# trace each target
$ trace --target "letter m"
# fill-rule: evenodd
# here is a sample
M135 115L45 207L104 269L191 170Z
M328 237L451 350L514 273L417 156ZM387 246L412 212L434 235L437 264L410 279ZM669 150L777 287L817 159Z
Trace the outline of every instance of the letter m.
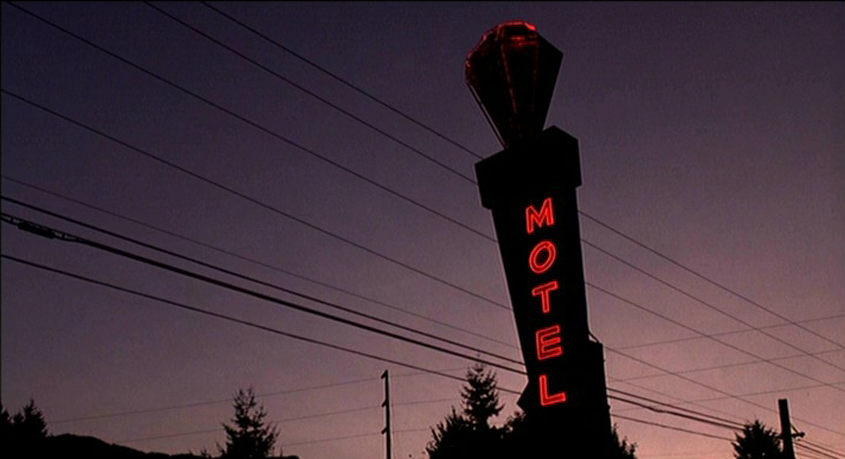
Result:
M549 197L544 200L539 212L532 206L528 206L526 209L526 216L527 234L533 234L535 227L535 225L539 227L546 226L550 226L554 225L554 218L552 204L552 198Z

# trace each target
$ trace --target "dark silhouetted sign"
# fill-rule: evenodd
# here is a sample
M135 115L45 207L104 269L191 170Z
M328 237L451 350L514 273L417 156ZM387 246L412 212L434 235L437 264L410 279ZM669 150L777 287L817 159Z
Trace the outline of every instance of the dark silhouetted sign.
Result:
M610 436L609 408L607 402L602 345L590 339L580 238L576 190L581 184L578 141L557 127L543 128L563 54L537 34L535 26L522 22L508 22L488 31L467 58L467 82L505 149L475 165L482 205L492 212L528 379L528 383L518 403L525 412L540 452L555 452L562 443L585 445L595 457L604 457ZM576 447L570 446L569 452L581 451Z

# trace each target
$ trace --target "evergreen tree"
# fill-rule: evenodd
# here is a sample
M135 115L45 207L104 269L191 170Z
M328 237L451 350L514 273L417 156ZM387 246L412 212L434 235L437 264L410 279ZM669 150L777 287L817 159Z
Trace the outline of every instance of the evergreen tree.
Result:
M7 456L10 452L13 457L38 457L43 454L48 433L43 413L35 405L34 400L30 399L29 403L12 416L4 408L0 409L0 422L2 422L2 440Z
M498 390L495 375L486 371L484 365L474 365L466 374L467 381L461 390L462 404L460 413L453 407L450 414L432 429L432 439L425 448L429 459L488 459L525 457L528 452L535 451L537 447L531 425L531 420L526 414L519 412L508 418L503 427L497 427L490 424L490 420L501 412L503 406L499 403ZM603 453L601 459L635 459L636 444L629 443L627 438L620 440L615 426L610 434L611 442L610 457Z
M616 425L613 425L611 432L611 439L612 443L611 450L611 457L618 459L636 459L635 452L637 445L634 443L628 443L627 437L620 440Z
M479 363L468 369L466 376L467 382L461 390L462 404L462 413L457 413L454 407L449 415L432 430L432 440L425 448L430 459L459 459L477 457L490 457L501 445L503 429L490 425L490 419L500 413L503 407L499 403L496 376Z
M268 412L256 402L253 388L245 390L239 389L233 401L235 413L231 420L232 425L223 424L227 437L225 448L219 448L222 458L231 459L258 459L271 457L279 433L277 428L271 424L267 424L264 419Z
M12 419L12 431L18 440L25 442L35 442L43 439L47 437L48 431L46 425L46 421L43 414L35 405L33 399L30 399L29 403L22 408L22 410L15 414Z
M4 407L0 403L0 439L4 444L8 443L9 436L11 432L12 425L11 418L9 414Z
M474 429L486 430L490 429L489 420L500 413L503 407L499 402L496 378L491 372L486 371L485 366L481 364L476 364L468 370L466 375L467 383L462 389L463 410L464 414Z
M736 434L736 440L732 443L734 450L734 457L737 459L783 459L784 455L781 449L780 440L777 434L757 419L752 423L747 423L740 434Z

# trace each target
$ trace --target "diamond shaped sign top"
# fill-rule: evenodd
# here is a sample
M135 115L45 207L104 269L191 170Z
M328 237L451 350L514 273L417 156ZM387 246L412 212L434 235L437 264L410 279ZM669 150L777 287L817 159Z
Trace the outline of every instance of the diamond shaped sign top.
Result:
M466 80L474 96L484 112L505 149L516 143L535 138L543 130L563 55L560 51L539 35L534 25L521 21L501 23L486 33L468 56L466 62Z

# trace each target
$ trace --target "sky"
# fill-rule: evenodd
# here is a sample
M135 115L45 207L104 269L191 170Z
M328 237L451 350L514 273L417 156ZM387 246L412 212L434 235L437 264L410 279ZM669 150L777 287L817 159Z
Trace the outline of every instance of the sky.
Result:
M565 54L547 122L580 139L583 184L578 190L581 226L591 332L604 344L609 387L738 422L758 419L775 428L778 398L788 398L793 422L809 441L842 452L845 447L845 35L845 3L826 3L422 3L238 2L212 5L483 158L502 150L464 81L464 58L487 30L506 20L526 20ZM26 3L19 6L108 51L110 55L4 2L2 6L2 195L266 282L263 286L151 251L3 200L2 212L334 314L334 310L267 287L275 284L409 327L519 359L513 313L491 303L510 304L489 211L482 207L473 178L478 157L407 120L200 3L152 4L272 70L272 75L143 3ZM158 452L214 451L226 440L220 424L232 417L231 396L240 388L253 387L279 430L283 452L307 459L368 459L384 456L383 371L389 370L395 458L421 458L432 427L460 402L458 381L262 331L2 259L2 404L13 412L33 397L54 434L70 432ZM2 224L2 254L399 362L461 376L472 362L285 308L84 245L43 238ZM731 431L610 400L612 420L644 459L732 457ZM278 78L282 76L402 142L392 140ZM500 387L519 392L526 382L520 374L496 370ZM516 394L503 392L499 426L516 410ZM427 211L412 200L464 224L485 237ZM211 102L217 107L163 82L167 80ZM639 421L706 433L711 438ZM821 457L798 448L798 458Z

